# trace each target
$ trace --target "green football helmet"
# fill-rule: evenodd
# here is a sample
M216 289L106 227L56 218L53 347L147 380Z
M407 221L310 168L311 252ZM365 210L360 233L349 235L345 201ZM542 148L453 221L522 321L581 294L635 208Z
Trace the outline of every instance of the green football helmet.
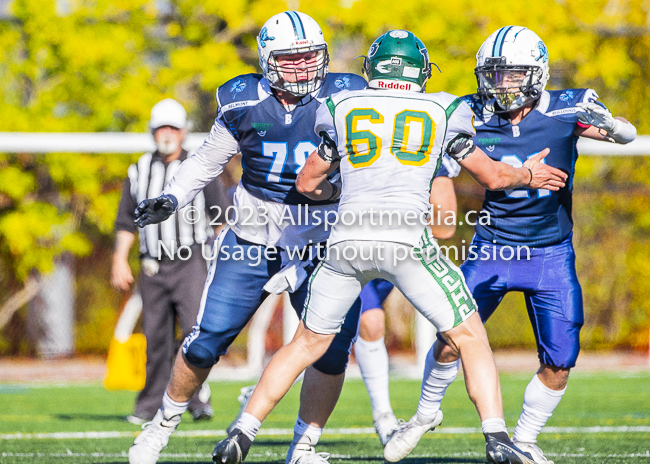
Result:
M393 89L423 92L427 81L431 75L431 65L426 47L413 33L403 30L392 30L382 35L373 42L364 61L363 70L366 75L369 87L377 89Z

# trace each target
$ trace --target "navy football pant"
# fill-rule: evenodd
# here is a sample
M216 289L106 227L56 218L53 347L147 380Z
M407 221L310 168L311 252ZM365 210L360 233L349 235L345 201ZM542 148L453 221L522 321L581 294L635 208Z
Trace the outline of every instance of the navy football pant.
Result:
M573 248L571 235L559 244L540 248L530 248L530 260L525 249L519 248L519 259L517 259L518 247L500 246L475 235L471 244L474 248L475 256L470 253L469 257L460 267L464 274L467 284L477 303L480 316L484 323L494 312L506 293L513 291L523 291L529 318L534 332L540 362L547 365L564 368L574 368L580 348L579 333L584 322L582 293L575 269L575 253Z
M383 309L382 306L384 301L387 297L394 287L393 284L386 280L377 278L372 280L364 287L359 296L361 300L361 313L373 309Z
M198 368L209 368L218 362L220 356L224 355L236 337L241 332L268 294L262 289L266 282L281 269L282 264L279 251L249 242L239 237L232 230L224 229L217 239L218 250L216 259L212 261L206 282L196 326L191 334L184 340L183 351L188 362ZM324 374L335 375L342 374L346 369L350 351L356 337L360 311L360 300L357 299L350 311L340 332L335 337L326 354L314 364L315 368ZM300 288L290 295L291 303L299 318L303 311L304 301L307 295L308 278Z

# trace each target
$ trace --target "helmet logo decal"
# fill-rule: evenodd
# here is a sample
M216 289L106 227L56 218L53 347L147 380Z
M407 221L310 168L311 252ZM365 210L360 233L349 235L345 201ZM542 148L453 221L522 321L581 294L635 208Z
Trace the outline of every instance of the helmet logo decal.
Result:
M259 42L261 47L266 47L266 41L270 41L275 40L275 37L269 37L268 35L268 31L266 27L263 27L260 32L259 37Z
M375 69L379 72L383 74L387 74L391 72L391 71L389 67L392 63L391 60L383 60L385 61L381 61L376 65Z
M390 37L398 39L403 39L408 37L408 32L403 30L394 30L389 33L389 35Z
M337 79L334 84L336 88L340 89L349 88L350 84L350 79L346 76Z
M540 55L534 60L539 62L540 58L544 64L548 61L548 51L544 43L540 40L537 45L539 50Z
M397 57L392 57L391 60L391 65L398 65L398 66L402 64L402 62L401 58Z
M380 44L376 42L372 44L368 52L368 58L372 58L375 55L379 48Z
M239 79L233 83L230 89L233 99L236 98L238 93L242 92L245 88L247 84L240 79Z

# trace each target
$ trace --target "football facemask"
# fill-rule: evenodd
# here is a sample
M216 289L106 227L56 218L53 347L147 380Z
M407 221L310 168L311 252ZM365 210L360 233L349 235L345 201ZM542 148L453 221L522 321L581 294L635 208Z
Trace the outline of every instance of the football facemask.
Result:
M496 104L494 108L494 112L508 112L518 109L539 98L543 89L542 80L543 71L540 67L528 66L512 66L497 64L488 64L488 65L476 68L475 72L478 84L477 94L485 101L492 101Z
M484 101L487 108L497 113L504 113L518 109L536 100L541 96L549 77L548 51L545 44L534 32L526 28L518 26L505 26L496 31L487 38L478 51L475 72L478 84L477 93Z
M297 96L304 96L319 89L323 83L329 61L326 44L309 48L303 52L291 50L280 50L272 52L268 61L268 74L278 77L271 86L279 90L286 91Z
M287 11L271 17L263 26L257 38L259 61L264 76L272 88L290 93L297 96L304 96L317 90L322 86L328 71L329 56L322 32L316 21L303 13L292 11Z

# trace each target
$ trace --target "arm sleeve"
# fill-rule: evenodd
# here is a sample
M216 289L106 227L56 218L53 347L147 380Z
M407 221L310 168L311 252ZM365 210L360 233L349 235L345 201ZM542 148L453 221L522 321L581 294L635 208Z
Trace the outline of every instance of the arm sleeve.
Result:
M206 208L209 216L211 220L216 220L219 222L224 222L227 208L232 204L221 178L217 178L207 184L203 192L204 192ZM211 208L211 206L218 206L218 208Z
M333 117L334 107L331 97L329 97L321 103L316 112L316 118L314 130L317 136L322 137L320 132L326 132L327 134L334 143L338 143Z
M470 139L476 135L476 131L474 127L474 114L469 105L465 102L457 98L446 111L452 110L450 115L448 115L448 127L444 143L444 147L448 147L450 141L452 141L457 135L461 134L468 135Z
M181 208L191 202L195 195L200 191L211 181L221 174L229 160L240 150L238 144L219 117L215 122L207 138L195 153L183 162L169 184L163 190L162 194L172 194L178 201L178 208Z
M474 127L474 113L468 104L460 99L455 99L446 111L448 116L448 127L445 135L444 150L450 157L459 162L471 154L475 148L472 138L476 135L476 131Z
M127 231L133 233L137 232L134 222L134 215L137 203L131 193L131 183L129 178L127 177L123 184L122 193L118 207L118 211L114 227L115 232L122 231Z

